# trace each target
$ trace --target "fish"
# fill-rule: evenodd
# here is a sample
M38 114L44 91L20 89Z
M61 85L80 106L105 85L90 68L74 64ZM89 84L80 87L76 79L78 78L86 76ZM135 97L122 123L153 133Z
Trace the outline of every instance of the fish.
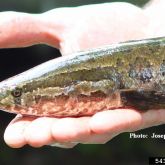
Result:
M152 109L156 110L165 108L165 37L160 37L156 38L152 38L139 40L133 40L109 45L84 51L77 52L70 55L57 58L46 62L8 79L0 82L0 109L7 112L24 115L37 116L62 117L71 117L90 116L101 111L130 108L136 109L137 111L144 112Z

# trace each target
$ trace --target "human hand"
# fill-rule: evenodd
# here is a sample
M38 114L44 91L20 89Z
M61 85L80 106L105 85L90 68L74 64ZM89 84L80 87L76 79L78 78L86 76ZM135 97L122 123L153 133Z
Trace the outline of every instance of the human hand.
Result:
M0 48L13 47L20 47L29 46L34 44L45 43L60 49L63 55L66 55L78 51L96 47L121 41L151 37L155 37L164 35L165 22L159 21L162 23L157 22L158 14L151 17L151 11L156 10L154 7L150 6L145 9L141 9L126 3L108 3L110 4L92 5L73 8L63 8L55 9L45 13L33 15L31 14L11 12L4 12L0 14ZM5 132L4 137L7 144L12 147L19 148L26 144L28 144L34 147L39 147L44 145L55 144L56 146L69 148L74 146L78 143L105 143L117 135L123 132L133 131L165 123L165 110L152 110L142 113L132 109L116 109L118 110L100 112L90 117L68 118L60 118L62 119L43 117L23 117L19 119L15 119L10 123ZM159 28L158 32L154 29ZM162 0L161 3L165 3Z

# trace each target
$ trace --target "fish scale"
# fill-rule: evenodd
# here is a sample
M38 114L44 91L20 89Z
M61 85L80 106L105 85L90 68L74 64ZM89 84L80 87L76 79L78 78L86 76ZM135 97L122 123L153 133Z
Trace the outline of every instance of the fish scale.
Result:
M0 82L0 109L12 113L35 116L67 117L68 116L75 117L92 115L98 112L106 110L110 110L118 108L132 108L140 111L144 111L152 109L160 109L165 108L165 37L155 38L123 42L85 51L83 51L66 56L51 60L22 73L6 80Z

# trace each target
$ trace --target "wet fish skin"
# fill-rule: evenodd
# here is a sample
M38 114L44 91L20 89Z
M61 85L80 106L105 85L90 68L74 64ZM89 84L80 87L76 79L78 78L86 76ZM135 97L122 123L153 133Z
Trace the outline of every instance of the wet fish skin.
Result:
M146 39L135 41L130 41L89 50L76 53L69 56L63 57L49 61L20 74L6 80L0 83L0 109L13 113L18 113L37 116L52 116L56 117L75 116L80 116L91 115L99 111L110 109L125 107L132 107L138 110L160 109L165 108L165 37L160 38ZM87 108L80 108L80 102L84 107L88 104ZM97 106L96 107L92 106L94 102ZM102 105L98 105L100 101ZM77 109L73 107L76 105Z

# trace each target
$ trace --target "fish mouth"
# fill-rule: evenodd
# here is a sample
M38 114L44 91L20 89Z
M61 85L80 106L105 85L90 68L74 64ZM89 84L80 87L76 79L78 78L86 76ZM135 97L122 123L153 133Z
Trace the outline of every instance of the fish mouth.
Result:
M14 104L12 97L11 95L10 97L10 90L7 88L3 89L0 89L0 109L3 109L1 110L6 109L8 110L9 108L10 110L10 106L11 108Z
M3 108L4 105L3 100L5 99L6 95L1 89L0 92L0 109L2 105Z
M3 91L1 89L0 91L0 100L4 98L5 95Z

